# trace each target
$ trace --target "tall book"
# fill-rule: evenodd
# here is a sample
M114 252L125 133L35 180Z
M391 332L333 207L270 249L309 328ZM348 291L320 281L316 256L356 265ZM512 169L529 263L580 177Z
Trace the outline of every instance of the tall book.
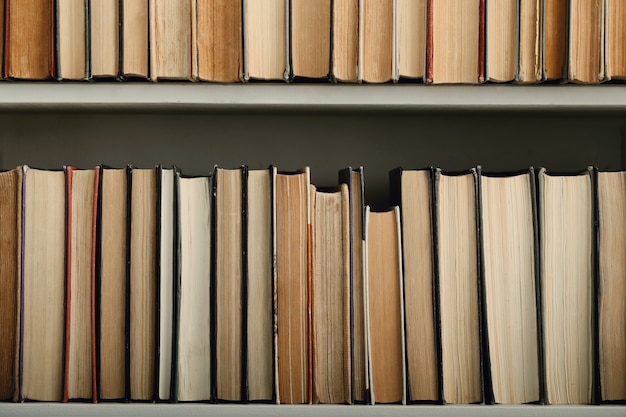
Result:
M389 210L372 213L366 205L364 222L365 232L364 278L365 300L366 346L371 403L406 403L406 394L404 312L404 297L403 293L401 233L399 207L395 206Z
M98 304L97 317L97 380L99 400L109 400L130 399L130 385L128 384L130 368L130 354L128 341L129 333L128 307L129 293L127 264L129 245L128 225L130 218L128 209L129 187L127 168L113 168L101 166L100 173L98 228L97 254L98 258L97 289Z
M290 75L289 54L289 4L290 0L267 0L263 2L251 0L243 0L244 54L244 79L275 80L288 80Z
M243 43L242 12L242 2L227 0L196 0L197 12L197 39L198 61L198 79L205 81L226 82L234 82L243 79Z
M334 0L332 3L332 45L331 49L332 59L332 80L339 82L357 82L357 76L359 33L358 27L359 13L359 0Z
M0 261L0 317L4 317L0 322L0 401L16 399L17 392L19 331L19 302L20 298L19 281L21 218L21 181L22 169L20 167L6 171L0 173L0 229L2 233L0 239L0 251L3 255Z
M291 28L290 42L291 50L291 69L295 78L328 78L330 71L331 49L331 0L291 0Z
M566 0L543 0L542 19L542 32L541 36L543 64L542 66L543 78L548 81L558 81L564 76L565 70L565 60L567 43L568 3Z
M519 83L536 83L542 80L542 59L543 53L541 28L543 16L542 10L543 4L543 0L519 0L519 45L516 81Z
M280 403L293 404L311 402L311 387L310 310L309 272L310 240L310 172L308 166L298 172L279 172L275 179L276 241L276 283L275 290L276 342L278 399Z
M351 382L351 321L350 308L351 304L350 283L350 210L348 185L343 185L327 189L311 186L311 213L312 235L311 241L312 273L311 280L312 346L313 403L339 404L344 403L351 403L352 391Z
M396 19L397 29L397 68L399 78L422 79L424 78L426 63L426 0L397 0L397 15Z
M485 7L485 56L486 60L485 69L485 80L492 82L510 82L514 80L517 72L518 50L519 19L518 0L504 0L492 1L487 0Z
M356 403L365 403L368 399L368 390L369 384L367 380L365 341L364 281L363 271L364 267L364 212L365 208L364 197L364 172L363 167L356 168L348 167L339 171L338 176L339 182L348 186L350 218L350 289L351 298L350 302L351 322L351 376L352 395L351 402Z
M374 83L382 83L397 79L396 53L395 6L396 2L392 0L359 0L359 48L358 81Z
M155 81L164 79L177 80L193 80L197 78L198 71L197 50L197 25L196 2L191 0L150 0L149 6L150 40L150 80Z
M617 0L607 0L605 7L605 67L605 77L607 81L613 79L626 79L626 53L623 52L626 50L626 25L623 23L626 22L626 5L623 1Z
M234 401L241 401L245 399L245 359L246 351L244 343L245 316L244 251L245 195L244 183L247 168L229 169L216 167L213 175L214 217L214 234L215 238L213 248L214 269L215 318L215 332L216 396L217 400Z
M580 83L597 83L603 81L605 73L604 44L605 0L572 0L569 4L568 40L567 77L569 81Z
M450 83L463 83L472 84L483 83L485 76L485 46L484 33L485 19L484 15L485 5L485 0L428 0L427 41L427 58L426 81L433 84Z
M593 389L593 339L594 257L594 210L592 174L589 170L577 175L550 175L542 168L538 173L540 241L541 309L543 336L543 352L545 387L545 402L549 404L587 404L591 402Z
M407 387L407 402L440 402L439 349L437 330L437 317L435 291L432 197L432 169L409 170L398 168L390 172L390 186L392 197L392 204L400 206L401 216L403 274L403 291L405 299L405 316Z
M64 379L63 400L86 399L97 403L96 372L96 282L95 278L97 266L96 259L96 241L99 177L101 168L89 169L78 169L68 165L66 169L66 199L67 203L66 234L66 297Z
M535 186L534 169L517 173L481 174L479 169L481 250L483 273L483 314L485 349L485 396L489 402L504 404L515 404L537 402L541 401L539 334L537 291L538 276Z
M442 397L444 402L454 404L479 403L483 401L481 363L480 295L477 214L477 194L476 169L459 173L444 173L436 168L434 183L435 240L438 287L438 297L440 305L441 373L443 390Z
M275 253L275 186L276 168L270 167L266 169L247 169L247 176L245 210L247 214L245 225L245 284L249 295L246 299L246 368L247 400L252 401L276 401L275 384L274 320L275 269L274 265Z
M178 246L180 261L177 292L177 350L175 383L176 391L175 399L179 401L210 401L213 383L211 356L212 313L210 300L212 290L211 285L211 218L210 177L183 177L177 172L178 212Z
M63 396L63 372L65 301L65 223L66 209L64 172L36 169L24 165L23 170L22 243L20 297L21 308L20 339L20 400L53 401L61 401Z
M626 220L623 215L626 208L626 171L616 172L597 172L598 239L597 244L598 278L597 318L598 328L598 353L600 401L626 401L626 354L626 302L626 265L620 260L626 250Z
M89 77L89 0L57 0L55 14L55 27L56 31L55 36L55 56L57 60L56 70L56 77L61 80L83 80Z
M120 0L120 21L121 29L120 34L121 38L120 47L120 77L128 79L147 79L149 75L149 5L147 1L127 0Z
M4 76L8 78L35 80L41 80L50 78L56 73L54 55L54 6L51 0L6 0L5 7L5 36L4 59Z
M115 79L119 74L119 69L120 7L119 0L91 0L89 8L89 42L88 46L90 63L90 77L95 78L100 78Z

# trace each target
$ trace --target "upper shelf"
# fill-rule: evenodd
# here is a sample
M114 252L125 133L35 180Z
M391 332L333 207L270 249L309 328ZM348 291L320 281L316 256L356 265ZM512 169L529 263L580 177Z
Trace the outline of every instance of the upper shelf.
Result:
M430 85L408 84L363 85L345 84L299 84L265 83L232 84L97 82L0 82L0 111L15 110L25 111L40 110L106 110L227 111L247 110L260 111L270 110L321 111L333 110L356 111L523 111L527 112L584 111L615 113L626 112L626 85Z

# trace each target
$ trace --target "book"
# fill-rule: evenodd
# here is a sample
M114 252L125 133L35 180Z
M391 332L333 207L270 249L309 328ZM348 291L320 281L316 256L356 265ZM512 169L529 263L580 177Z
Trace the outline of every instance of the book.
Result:
M405 345L404 320L404 298L402 284L402 255L399 207L395 206L387 211L372 212L366 205L364 222L365 232L364 279L365 299L366 346L371 403L406 403Z
M591 170L577 175L548 174L544 167L538 171L538 185L541 291L541 310L543 337L542 351L544 364L545 402L549 404L588 404L592 402L593 378L593 317L592 308L594 295L594 218L592 176Z
M485 22L484 13L485 5L483 0L428 0L427 29L427 55L426 82L435 84L460 83L475 84L483 82L485 77L485 50L484 27Z
M485 351L485 395L489 402L504 404L536 403L541 401L539 333L537 290L538 278L535 184L534 171L531 167L527 172L484 174L478 169L480 193L481 264L483 268L483 308Z
M518 49L519 21L518 0L503 0L499 1L486 1L485 8L485 56L486 60L485 69L485 81L496 82L510 82L514 80L517 72L517 62L519 53Z
M350 337L352 346L351 359L351 368L352 403L364 403L368 400L369 386L367 379L365 343L364 279L363 275L364 271L364 215L365 206L364 197L364 171L362 166L357 168L347 167L339 171L338 176L339 182L348 186L350 218L350 285L351 303L350 307L351 315L351 333Z
M276 251L275 318L277 369L277 399L279 403L292 404L307 403L311 401L311 392L310 305L310 277L309 273L310 249L310 174L309 167L296 172L278 172L275 181L275 212L276 225L275 233Z
M127 306L129 313L128 320L130 355L129 361L130 371L130 399L134 401L153 401L155 388L156 328L156 222L157 197L156 192L156 168L143 169L130 167L128 184L130 188L129 208L130 212L129 251L128 297Z
M359 0L359 50L358 78L359 82L382 83L397 79L395 21L395 0Z
M197 25L196 2L191 0L149 0L149 16L150 34L149 38L150 48L150 80L155 81L166 79L173 80L193 80L197 78L198 71L197 48Z
M243 79L243 44L242 13L242 2L234 2L230 0L196 0L197 14L197 39L198 61L198 79L204 81L233 82Z
M121 0L120 8L121 26L120 34L121 38L120 47L120 76L125 79L147 79L149 75L149 6L148 1L125 0Z
M243 0L244 80L254 79L265 80L288 80L290 75L289 52L289 0L267 0L263 2L248 0Z
M48 0L6 0L5 7L5 36L4 59L4 78L39 80L51 78L56 72L53 50L54 40L54 15L53 2Z
M66 204L65 197L65 173L61 171L54 171L23 166L22 183L23 198L22 215L21 293L20 356L19 362L20 374L20 400L51 401L61 401L63 396L63 367L65 311L65 250L66 246L65 229Z
M179 262L177 296L177 350L175 384L176 388L176 401L211 401L212 388L214 384L211 359L212 309L210 299L214 290L211 286L211 264L212 258L210 177L183 177L178 172L176 177L178 193L178 238Z
M97 318L97 382L99 400L116 400L123 399L130 400L130 386L128 382L130 378L129 321L128 303L129 299L128 272L127 263L129 246L129 176L127 168L114 168L101 166L100 173L98 228L98 245L97 252L99 269L96 277L98 313Z
M246 197L245 206L246 211L245 232L245 282L247 294L246 317L246 368L247 400L252 401L276 401L275 382L276 363L274 345L274 324L275 268L274 264L275 256L275 187L276 167L266 169L247 169Z
M18 360L19 334L19 303L20 297L19 282L21 218L21 187L22 171L21 166L11 170L0 172L0 230L2 230L2 237L0 241L0 251L3 255L0 261L0 314L3 318L0 322L0 401L16 400L18 388L18 370L16 365Z
M95 279L96 271L96 229L100 166L93 169L78 169L72 166L65 167L67 212L66 221L66 255L65 348L63 400L86 399L97 403L96 370L96 307L95 303L96 285Z
M542 35L541 31L542 23L542 12L543 0L519 0L519 34L518 57L516 81L519 83L537 83L541 81L543 76L542 71Z
M605 62L605 80L620 79L626 79L626 55L624 51L626 48L626 25L623 23L626 22L626 4L618 0L607 0L605 6L605 44L604 48Z
M597 208L598 212L597 251L598 273L597 307L598 343L598 364L600 393L599 401L626 401L626 395L626 359L624 352L626 345L626 284L626 268L623 262L618 261L626 249L625 219L622 213L626 208L626 171L610 172L602 171L597 173Z
M332 38L331 54L332 68L332 80L336 82L357 82L357 76L359 35L358 27L359 15L359 0L334 0L332 3L332 28L331 32Z
M478 403L483 401L481 362L480 298L477 208L476 170L472 169L466 172L446 173L437 168L434 176L435 250L440 319L441 357L442 399L445 403L454 404Z
M569 4L568 45L567 66L567 81L579 83L597 83L603 81L605 72L604 43L604 27L605 17L604 10L605 0L571 0Z
M331 49L331 0L291 0L290 7L291 18L290 35L291 57L291 69L295 78L328 78L330 71Z
M55 3L55 17L56 21L54 26L56 30L55 37L55 56L57 60L56 71L56 77L60 80L83 80L89 78L89 61L88 57L89 39L89 0L78 1L74 0L57 0Z
M89 49L90 77L97 78L115 79L119 74L119 63L120 49L119 45L120 31L120 7L119 0L91 0L89 7Z
M567 41L568 9L568 2L565 0L543 0L542 19L542 31L541 35L543 64L542 66L543 78L547 81L557 81L563 78L565 71L565 61Z
M399 78L423 79L425 74L426 58L426 0L397 0L397 60L398 74Z
M338 404L351 403L352 391L351 382L351 320L350 309L351 305L350 282L350 209L348 187L346 183L337 187L327 188L318 188L312 185L310 198L312 233L311 243L312 271L311 281L312 347L313 403Z
M246 175L246 168L229 169L215 167L213 179L214 213L214 234L215 238L213 247L215 294L216 300L215 325L216 387L216 396L218 400L233 401L233 402L245 400L245 358L246 353L243 334L245 329L244 258L245 253L243 240L245 216L244 199L244 182Z
M432 196L432 169L406 169L398 168L390 172L390 187L392 199L391 204L399 206L401 213L402 256L403 274L403 291L405 299L405 330L406 344L407 402L440 402L439 347L436 324L437 316L435 297L433 229Z

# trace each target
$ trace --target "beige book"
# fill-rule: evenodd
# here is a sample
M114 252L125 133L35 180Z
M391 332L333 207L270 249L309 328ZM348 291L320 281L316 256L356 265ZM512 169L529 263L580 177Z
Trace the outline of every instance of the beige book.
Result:
M567 76L569 81L580 83L597 83L604 80L605 71L604 64L604 0L571 0L569 7L569 39L567 63Z
M626 79L626 73L626 2L619 0L606 0L605 11L605 52L606 80L617 79Z
M293 77L324 78L328 77L330 68L331 26L331 0L291 0L291 54Z
M519 47L518 72L516 81L520 83L536 83L542 80L542 60L543 52L541 31L542 23L543 5L542 0L519 0Z
M358 29L359 11L359 0L334 0L332 4L332 70L332 77L334 81L353 82L357 82L358 45L359 33Z
M426 47L426 0L397 0L397 62L399 78L423 78L425 73Z
M394 2L393 0L360 0L359 5L359 81L374 83L382 83L397 79L395 53L396 48Z
M85 23L86 19L85 12L86 9L84 1L68 0L58 0L56 3L57 45L57 58L58 66L56 75L58 79L77 80L86 79L88 76L86 64L87 60Z
M116 78L119 74L119 0L91 0L90 7L90 64L91 76L97 78Z
M149 19L148 0L122 0L122 27L121 76L127 78L148 78L149 54Z
M497 0L497 1L486 1L486 80L493 82L510 82L514 80L517 72L518 44L518 0Z

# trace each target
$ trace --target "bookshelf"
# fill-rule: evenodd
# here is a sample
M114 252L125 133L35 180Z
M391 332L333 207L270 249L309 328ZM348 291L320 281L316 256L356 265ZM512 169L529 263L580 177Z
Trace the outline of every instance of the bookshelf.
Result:
M348 165L365 167L366 203L381 207L388 203L388 170L400 165L408 169L433 165L446 170L458 170L481 164L485 172L517 170L532 165L554 171L577 172L592 164L604 170L625 169L626 89L623 85L574 86L570 85L515 86L507 85L459 86L395 85L348 85L261 83L242 84L140 83L64 83L0 82L0 168L8 169L20 164L56 169L66 164L88 167L103 163L116 167L130 163L140 167L177 164L185 174L208 174L216 163L226 168L246 164L257 169L274 163L281 170L294 170L309 164L314 185L336 185L338 170ZM0 414L12 416L33 415L199 415L379 415L400 416L487 415L552 416L625 415L625 405L595 406L305 406L170 404L0 404Z

